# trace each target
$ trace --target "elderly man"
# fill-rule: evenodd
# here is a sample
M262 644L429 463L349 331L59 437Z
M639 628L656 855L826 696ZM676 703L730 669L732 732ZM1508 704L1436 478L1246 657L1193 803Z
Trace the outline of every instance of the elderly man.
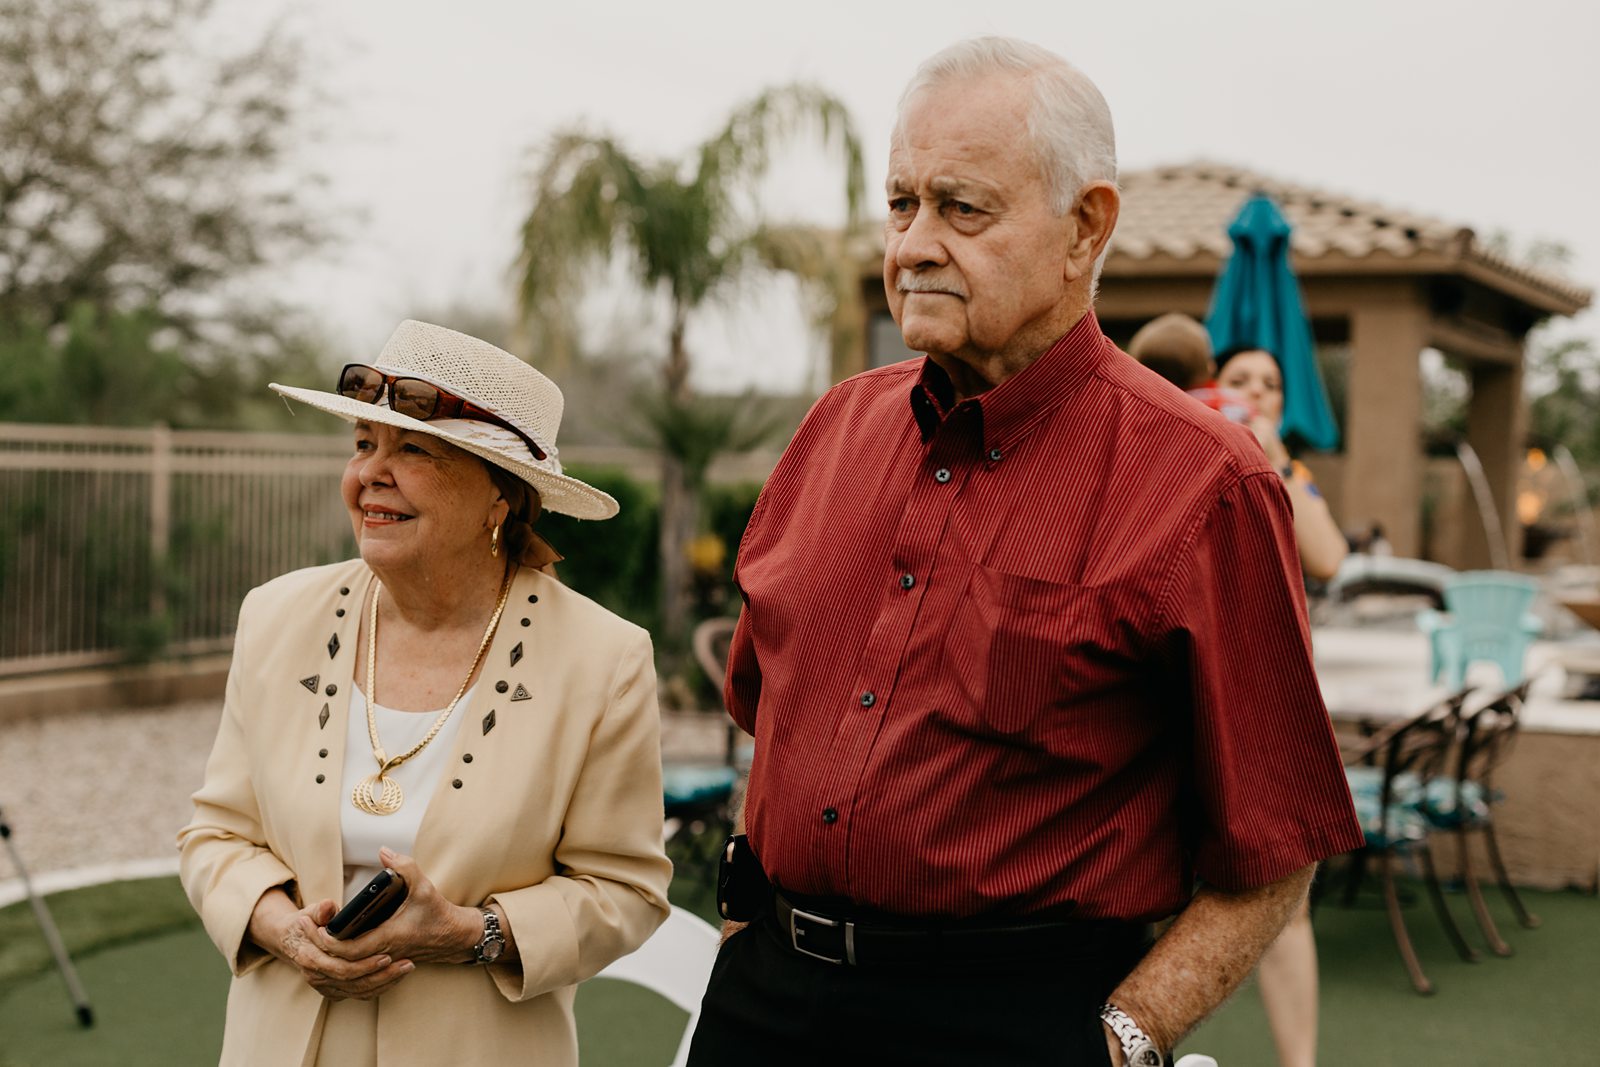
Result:
M766 485L740 549L737 577L745 603L730 655L726 694L734 719L757 739L746 816L760 890L739 867L726 899L757 922L730 935L719 956L691 1054L691 1064L1155 1064L1242 979L1303 897L1316 861L1362 843L1316 683L1288 503L1277 475L1247 431L1202 408L1115 349L1092 314L1095 275L1119 214L1110 113L1094 85L1054 54L1017 41L986 39L959 44L925 62L904 94L890 152L885 286L906 343L927 357L868 372L831 389L813 408ZM1148 923L1179 914L1152 949Z

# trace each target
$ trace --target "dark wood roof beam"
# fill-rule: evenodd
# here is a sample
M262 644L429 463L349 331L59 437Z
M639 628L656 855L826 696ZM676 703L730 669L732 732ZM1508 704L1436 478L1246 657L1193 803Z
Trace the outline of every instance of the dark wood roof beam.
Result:
M1517 365L1523 356L1523 347L1520 341L1503 330L1455 316L1433 316L1429 325L1428 345L1448 355L1470 362L1485 362L1508 365Z

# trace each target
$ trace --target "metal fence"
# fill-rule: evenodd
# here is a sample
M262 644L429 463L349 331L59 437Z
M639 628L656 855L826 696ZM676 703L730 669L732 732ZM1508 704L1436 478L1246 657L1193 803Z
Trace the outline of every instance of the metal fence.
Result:
M0 423L0 678L150 658L224 651L230 648L240 600L250 588L289 570L353 557L356 548L337 484L351 450L348 433L320 436L182 431ZM563 450L572 467L616 472L650 486L659 476L659 456L645 449L581 445ZM713 482L762 482L778 458L775 450L720 456L709 472Z
M348 558L354 551L349 519L339 497L338 481L351 447L346 434L330 437L0 424L0 676L102 664L163 654L193 654L229 648L241 597L254 585L294 568Z

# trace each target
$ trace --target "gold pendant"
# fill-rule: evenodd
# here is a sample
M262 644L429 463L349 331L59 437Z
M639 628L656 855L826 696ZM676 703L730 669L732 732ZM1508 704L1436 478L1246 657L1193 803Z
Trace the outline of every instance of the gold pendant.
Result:
M372 815L389 815L399 810L403 803L404 795L400 784L381 770L360 780L352 792L352 802L359 809ZM381 792L375 791L381 787Z

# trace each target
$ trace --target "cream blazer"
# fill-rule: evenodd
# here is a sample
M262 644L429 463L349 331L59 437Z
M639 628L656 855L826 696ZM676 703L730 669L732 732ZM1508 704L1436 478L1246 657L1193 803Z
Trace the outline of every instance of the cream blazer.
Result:
M525 568L518 573L471 700L449 766L423 816L413 856L445 897L463 906L498 901L518 942L520 961L494 966L423 964L378 1000L378 1064L577 1064L572 1005L575 985L641 944L665 917L671 866L663 853L659 720L650 636L542 573ZM242 605L221 723L192 820L178 835L183 887L234 974L228 1000L222 1064L295 1067L315 1061L324 1014L322 998L292 968L245 941L248 920L262 892L293 879L300 904L328 898L342 903L341 773L361 607L374 576L357 560L289 573L250 592Z

